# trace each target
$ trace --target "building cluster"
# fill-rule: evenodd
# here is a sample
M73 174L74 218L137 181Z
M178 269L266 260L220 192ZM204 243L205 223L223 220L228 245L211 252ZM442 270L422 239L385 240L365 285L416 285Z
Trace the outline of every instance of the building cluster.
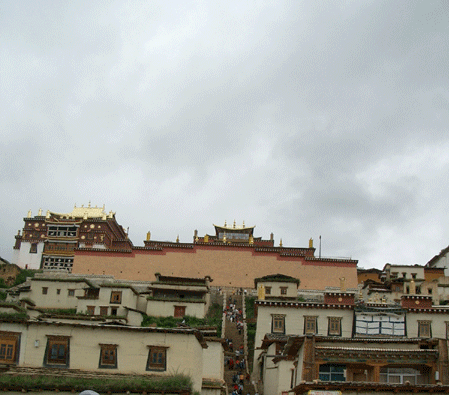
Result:
M141 327L145 316L174 317L204 317L213 300L226 302L230 293L245 289L244 294L253 295L256 327L252 364L251 379L260 395L280 395L286 393L331 395L342 394L449 393L449 305L448 248L424 265L404 266L386 264L383 269L357 269L357 260L316 257L312 239L306 248L288 247L275 243L273 234L266 240L254 236L254 228L236 224L220 226L214 224L215 234L200 236L194 231L192 243L152 241L149 231L142 246L134 246L112 212L90 206L74 208L70 214L28 214L22 233L16 236L14 263L22 267L41 269L41 273L8 293L9 303L0 308L0 312L26 310L27 319L0 319L0 364L38 368L78 369L96 372L107 370L114 373L164 375L179 371L192 377L194 390L206 395L217 395L225 393L224 368L226 341L209 328L192 328L184 324L176 328ZM69 310L74 314L67 315L58 310Z

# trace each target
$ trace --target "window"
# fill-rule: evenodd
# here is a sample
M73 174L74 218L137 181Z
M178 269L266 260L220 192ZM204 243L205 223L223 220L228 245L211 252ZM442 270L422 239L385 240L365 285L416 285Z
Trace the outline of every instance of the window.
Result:
M100 306L100 316L107 316L108 314L108 306Z
M411 274L413 279L416 279L417 278L417 274L415 273L413 273Z
M317 332L317 317L315 316L305 316L304 319L304 334L316 334Z
M100 344L101 349L100 353L99 368L117 368L117 345L113 344Z
M329 317L328 326L328 335L331 336L341 336L341 317Z
M272 333L285 333L285 316L283 315L273 315L272 318Z
M280 287L280 291L281 295L287 295L287 287Z
M149 352L146 370L151 371L166 371L166 351L167 349L165 347L149 346Z
M113 316L117 316L117 308L111 308L111 315Z
M48 287L42 287L42 293L43 295L47 295L48 291Z
M68 292L68 297L74 297L75 295L75 290L73 289L69 289Z
M185 314L186 308L185 306L174 306L174 317L177 318L183 317L187 314Z
M60 295L61 291L61 289L57 289L56 291L57 295Z
M37 243L32 243L30 247L29 253L37 253Z
M267 295L271 295L271 287L265 287L265 294Z
M69 367L69 337L61 336L48 336L44 365L56 365L60 366Z
M122 291L113 291L112 290L111 295L110 303L119 304L121 304L122 295Z
M430 338L432 337L431 330L431 321L418 321L418 337L423 338Z
M422 375L420 371L412 368L388 367L384 367L380 369L380 382L384 383L405 384L406 381L409 381L411 385L422 384L428 384L428 378L426 375Z
M95 306L87 306L87 314L90 315L94 315L95 313Z
M428 288L428 295L432 295L433 289L432 288Z
M17 363L17 359L18 355L17 353L18 345L19 334L10 332L0 332L0 363L5 364L13 364Z
M346 367L345 365L337 364L324 364L319 366L319 379L322 381L345 381L345 373Z

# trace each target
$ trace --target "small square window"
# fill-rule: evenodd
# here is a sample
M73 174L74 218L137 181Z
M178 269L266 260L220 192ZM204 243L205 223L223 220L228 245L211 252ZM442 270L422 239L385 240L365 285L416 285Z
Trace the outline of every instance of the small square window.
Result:
M95 306L87 306L87 314L90 315L94 315L95 313Z
M0 332L0 363L5 364L15 364L17 363L19 338L19 334L10 332Z
M418 337L423 338L430 338L432 337L431 328L431 321L418 321Z
M121 304L122 295L122 291L113 291L112 290L111 295L110 303L119 304Z
M271 287L265 287L265 294L267 295L271 295Z
M117 345L113 344L100 344L101 349L100 353L99 368L117 368Z
M47 295L48 291L48 287L42 287L42 293L43 295Z
M108 306L100 306L100 315L103 316L107 316L108 314Z
M176 318L180 318L185 316L186 314L186 306L174 306L174 317Z
M75 290L73 289L69 289L68 292L68 297L74 297L75 295Z
M37 253L37 243L32 243L30 247L29 253Z
M272 333L285 333L285 316L281 315L274 315L272 318Z
M166 353L167 349L163 347L151 346L149 346L149 352L146 371L166 371Z
M317 332L317 317L313 316L305 316L304 319L304 334L316 334Z
M117 312L118 312L117 308L111 308L111 315L113 316L117 316Z
M57 295L60 295L61 291L61 289L57 289L56 291Z
M280 291L281 295L287 295L287 287L280 287Z
M55 365L69 367L69 337L61 336L49 336L47 342L44 365L49 366Z

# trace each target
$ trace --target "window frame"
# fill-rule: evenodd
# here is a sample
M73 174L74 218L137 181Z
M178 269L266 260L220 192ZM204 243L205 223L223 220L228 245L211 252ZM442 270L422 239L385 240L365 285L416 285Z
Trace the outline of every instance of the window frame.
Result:
M44 358L44 367L69 367L70 361L70 336L59 336L47 335L47 341L45 353ZM64 352L61 358L61 346L64 346ZM57 355L55 358L53 350L56 350ZM54 346L60 346L56 348Z
M91 315L91 316L95 315L95 306L88 305L90 306L86 306L86 311L87 315Z
M167 370L167 351L168 347L161 346L149 345L148 357L146 367L146 371L153 371L162 372ZM154 362L155 356L158 361L161 355L163 360L161 361Z
M271 295L271 293L272 287L270 286L266 286L265 289L265 295Z
M430 320L426 320L424 321L418 321L418 338L432 338L432 333L431 322Z
M3 364L14 365L18 363L19 356L20 338L20 333L12 332L0 331L0 363ZM3 349L4 351L4 359L3 356Z
M38 250L38 243L31 243L29 253L32 254L37 254Z
M280 295L284 296L288 294L287 293L288 287L280 287Z
M173 313L174 318L181 318L185 316L186 314L186 306L182 306L176 305L174 307L174 315Z
M121 304L122 302L122 291L111 291L110 303L113 304Z
M317 316L304 316L304 334L307 335L314 335L318 333L318 323ZM313 322L313 333L311 329L309 329L309 324L312 324Z
M272 333L276 333L285 334L285 315L275 314L273 314L272 317L272 326L271 331Z
M100 316L108 316L109 306L100 306Z
M75 289L68 289L68 297L74 297L75 295Z
M99 368L104 369L117 369L118 365L118 357L117 352L118 344L99 344L100 347Z
M328 317L328 336L335 336L340 337L341 335L341 325L342 317ZM337 325L334 327L332 326Z
M42 287L42 295L47 295L48 293L48 287Z

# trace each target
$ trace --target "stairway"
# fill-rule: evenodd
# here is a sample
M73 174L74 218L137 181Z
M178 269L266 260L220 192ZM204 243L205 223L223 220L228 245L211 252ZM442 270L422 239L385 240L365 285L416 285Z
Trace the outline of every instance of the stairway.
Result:
M225 353L225 360L233 359L234 363L234 367L230 363L225 363L225 379L229 393L230 395L234 388L235 383L233 379L236 375L244 374L242 395L248 395L246 394L254 395L254 388L249 379L247 364L247 355L243 354L246 348L244 345L243 324L241 330L238 329L237 322L243 323L243 315L238 314L235 320L231 321L228 316L226 319L225 333L224 337L232 342L232 349L231 349ZM242 311L242 295L232 294L226 298L227 306L228 308L231 304L235 304L235 309L241 311ZM234 361L243 359L244 357L245 363L244 369L236 365Z

